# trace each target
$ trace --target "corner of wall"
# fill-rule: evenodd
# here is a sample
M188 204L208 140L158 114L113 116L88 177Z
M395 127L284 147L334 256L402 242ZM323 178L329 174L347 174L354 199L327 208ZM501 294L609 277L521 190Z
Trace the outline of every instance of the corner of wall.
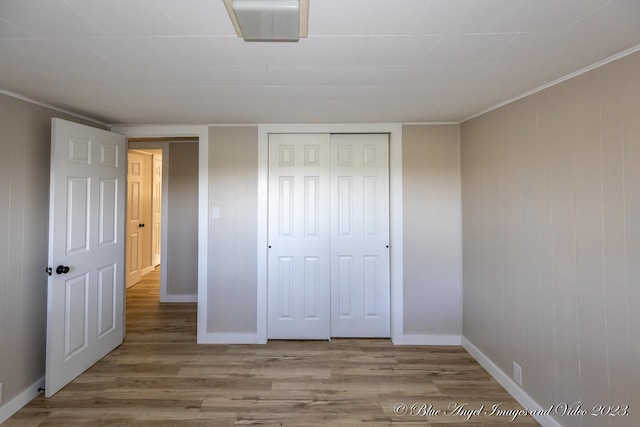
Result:
M462 347L512 396L524 409L528 411L528 416L532 416L544 427L562 427L549 413L552 408L544 408L530 396L490 359L469 341L466 337L462 336Z
M8 419L40 394L42 388L44 388L46 378L42 377L13 398L0 407L0 424L4 423Z

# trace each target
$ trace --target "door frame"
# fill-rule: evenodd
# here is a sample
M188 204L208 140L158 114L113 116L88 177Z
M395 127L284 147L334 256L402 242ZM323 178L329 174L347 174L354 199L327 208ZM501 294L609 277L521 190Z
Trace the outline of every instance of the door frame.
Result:
M257 343L267 343L267 274L268 256L267 252L268 240L268 142L270 133L389 133L389 196L390 216L389 220L390 232L390 254L391 340L396 345L403 344L403 241L402 164L402 125L398 123L374 123L370 124L258 124L258 202L257 275Z
M124 125L122 126L112 126L110 130L130 138L148 138L197 137L199 150L198 169L198 293L197 298L198 302L197 315L197 342L206 342L207 333L206 329L207 321L207 285L208 237L209 233L208 228L208 167L209 125ZM163 218L163 228L166 223L168 218Z

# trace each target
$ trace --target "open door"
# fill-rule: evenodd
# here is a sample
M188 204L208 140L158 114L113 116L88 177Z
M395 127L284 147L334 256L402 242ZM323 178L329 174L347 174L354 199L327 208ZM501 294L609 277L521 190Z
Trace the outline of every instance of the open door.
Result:
M49 276L48 285L45 396L50 397L80 374L122 343L124 331L124 202L127 167L126 156L126 138L120 135L59 119L52 119L49 231Z

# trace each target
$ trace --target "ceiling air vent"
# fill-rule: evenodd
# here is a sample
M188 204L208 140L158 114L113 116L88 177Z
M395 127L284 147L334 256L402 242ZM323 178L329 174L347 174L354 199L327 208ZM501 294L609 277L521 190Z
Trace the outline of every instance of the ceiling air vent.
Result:
M308 0L224 0L226 6L237 33L247 41L298 41L300 37L307 37L308 9Z

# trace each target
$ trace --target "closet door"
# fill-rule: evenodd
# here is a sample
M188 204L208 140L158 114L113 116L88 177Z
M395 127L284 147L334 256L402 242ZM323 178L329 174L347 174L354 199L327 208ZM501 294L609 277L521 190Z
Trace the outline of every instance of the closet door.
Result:
M330 136L326 134L270 134L269 139L269 189L268 309L268 321L267 334L269 339L329 339L330 335L330 216Z
M389 226L389 183L388 134L333 134L331 138L331 257L332 261L331 284L331 337L390 337Z

